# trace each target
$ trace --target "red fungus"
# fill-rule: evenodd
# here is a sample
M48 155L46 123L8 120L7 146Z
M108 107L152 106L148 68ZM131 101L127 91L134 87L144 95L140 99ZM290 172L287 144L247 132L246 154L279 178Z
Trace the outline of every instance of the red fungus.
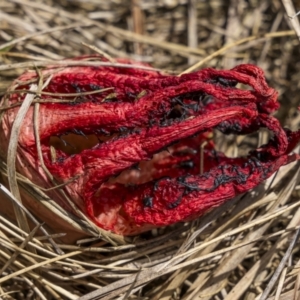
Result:
M165 75L155 71L137 68L137 63L120 60L133 66L128 68L113 66L90 67L86 66L60 68L51 67L42 72L44 76L53 71L51 79L40 99L49 101L41 103L39 111L39 130L44 163L57 182L64 183L74 179L63 188L77 206L91 218L98 226L122 235L134 234L157 227L195 218L238 194L248 191L269 177L283 165L300 158L295 154L290 153L300 138L300 133L285 130L271 114L279 108L276 91L267 85L262 70L253 65L241 65L229 70L215 70L211 68L180 76ZM25 118L19 140L17 170L40 186L47 188L52 186L39 161L33 123L33 107L31 107ZM255 132L261 128L266 128L273 133L273 137L266 145L250 152L247 157L229 158L214 149L214 144L209 138L213 129L217 129L226 134L246 134ZM7 147L12 125L19 108L15 106L6 111L2 120L0 136L3 145ZM37 76L35 72L26 72L14 84L14 89L27 89ZM72 211L65 199L54 189L47 193L65 209ZM7 100L10 105L23 101L24 97L17 93L12 93ZM112 87L107 91L74 97L73 93L89 92ZM203 150L204 160L200 161L199 148L205 140L207 144ZM50 100L54 98L60 100L68 100L64 104ZM247 85L248 89L237 88L237 84ZM59 96L60 92L71 96Z

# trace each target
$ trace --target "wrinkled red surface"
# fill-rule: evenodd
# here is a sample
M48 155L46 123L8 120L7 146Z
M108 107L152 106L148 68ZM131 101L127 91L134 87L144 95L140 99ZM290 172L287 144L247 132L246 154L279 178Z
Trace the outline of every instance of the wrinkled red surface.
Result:
M63 188L79 208L83 211L100 227L124 235L135 234L152 228L198 217L208 210L241 193L248 191L269 177L283 165L299 158L296 154L289 154L299 140L299 132L294 133L283 129L278 121L271 114L279 108L276 91L267 85L263 71L254 65L241 65L229 70L215 70L210 68L180 76L165 75L158 72L134 68L134 62L132 68L110 67L67 67L56 72L43 92L50 92L55 95L42 95L43 100L59 99L71 101L67 103L41 103L39 111L39 129L44 163L58 183L64 183L75 177L77 178ZM268 144L250 152L247 157L229 158L214 149L213 143L209 138L213 129L217 129L226 134L245 134L256 132L260 128L266 128L274 134ZM18 170L37 184L49 188L52 184L42 169L37 154L33 125L33 108L31 107L25 119L20 136L18 154ZM69 133L87 138L92 134L97 141L94 145L71 153L61 146L56 148L54 161L50 154L51 139L56 136L63 140ZM1 140L7 146L13 121L18 111L18 107L7 110L3 118ZM37 77L35 72L28 72L18 78L17 89L29 89L26 81ZM111 87L110 91L82 96L59 96L58 93L79 93L101 89ZM47 192L55 201L68 210L72 211L70 207L56 190ZM24 99L18 94L11 94L8 104L13 104ZM205 141L204 160L200 162L200 149ZM200 175L200 164L205 172ZM72 137L68 143L72 144Z

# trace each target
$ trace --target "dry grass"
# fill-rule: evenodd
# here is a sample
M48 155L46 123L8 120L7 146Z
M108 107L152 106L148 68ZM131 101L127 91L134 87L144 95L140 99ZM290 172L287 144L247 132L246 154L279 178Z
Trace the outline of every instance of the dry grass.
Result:
M0 161L0 174L16 179L11 188L11 192L0 185L0 196L10 199L15 205L20 224L0 214L0 299L161 299L165 300L182 299L187 300L200 299L298 299L300 256L298 234L300 221L299 166L295 164L284 167L274 176L253 191L230 201L194 222L162 228L133 238L124 239L103 233L101 237L87 221L80 226L91 226L89 233L91 237L71 245L59 243L60 232L49 234L36 216L31 215L18 201L18 188L27 189L32 194L42 198L44 193L19 174L15 174L13 157L16 147L17 139L11 142L11 161ZM255 63L264 69L269 83L280 92L281 111L278 116L283 123L294 129L298 128L299 118L296 113L299 102L299 41L295 32L300 32L297 17L291 18L295 13L291 1L251 0L217 0L207 1L167 0L98 1L94 0L62 1L13 0L0 2L0 93L4 94L10 83L28 67L39 68L54 62L65 65L64 58L95 52L95 47L110 57L125 57L148 62L156 68L181 73L205 66L221 68L230 68L239 63ZM220 138L217 142L228 154L235 153L242 140L238 139L231 143ZM29 219L36 227L30 233L20 230ZM30 96L23 110L33 103ZM15 125L16 137L20 120ZM263 132L259 140L267 138ZM300 3L295 1L296 8Z

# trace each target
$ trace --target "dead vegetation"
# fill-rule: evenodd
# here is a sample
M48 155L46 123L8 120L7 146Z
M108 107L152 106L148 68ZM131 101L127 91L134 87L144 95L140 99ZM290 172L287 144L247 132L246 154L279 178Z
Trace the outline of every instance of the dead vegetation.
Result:
M280 169L278 173L253 191L229 202L196 221L160 229L133 238L110 240L96 236L80 241L74 246L59 243L60 231L51 236L55 243L40 234L40 224L28 234L23 232L16 222L1 213L0 218L0 298L5 299L144 299L183 300L202 299L298 299L300 280L299 272L300 260L298 234L300 221L299 182L299 168L297 163ZM185 0L130 0L99 1L95 0L55 1L12 0L0 2L0 94L4 94L11 82L27 68L38 68L71 57L95 52L95 48L86 46L91 45L111 57L127 57L147 62L157 68L170 71L178 74L203 67L229 68L241 63L254 63L264 69L269 83L280 92L281 109L279 119L293 130L299 127L297 108L299 104L299 41L295 32L300 32L297 17L291 18L295 13L291 1L249 0L217 0L207 1ZM232 142L217 140L221 149L232 155L243 141L239 139ZM1 197L7 197L13 200L14 196L1 185ZM0 171L5 178L5 162L1 161ZM259 134L259 142L265 141L267 132ZM295 7L300 9L300 2L294 0ZM18 183L22 185L25 179L19 176Z

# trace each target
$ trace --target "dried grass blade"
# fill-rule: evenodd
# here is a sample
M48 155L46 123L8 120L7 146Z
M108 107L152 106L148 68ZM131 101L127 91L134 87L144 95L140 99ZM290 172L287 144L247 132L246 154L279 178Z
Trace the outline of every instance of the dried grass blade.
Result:
M255 40L272 38L286 36L290 36L294 35L294 31L280 31L282 32L267 33L263 35L259 36L250 36L239 40L228 44L219 49L213 53L207 56L203 59L180 74L180 75L191 72L195 71L209 61L218 56L223 54L228 50L236 46Z
M280 298L280 297L283 287L286 277L287 272L287 268L284 268L281 274L278 285L277 286L275 298L275 300L279 300ZM295 298L294 300L296 300Z
M289 16L291 23L292 27L293 27L298 38L300 41L300 26L298 18L294 17L291 17L296 15L296 12L292 1L290 0L282 0L282 2L284 6L288 16Z
M30 1L20 0L14 0L11 2L17 3L31 7L49 12L55 15L59 15L64 16L73 20L77 22L81 21L84 22L90 22L106 32L110 32L122 38L130 41L143 43L154 46L174 52L188 57L192 54L198 55L202 56L207 54L204 50L191 48L181 44L172 43L159 40L153 37L135 33L110 25L95 21L91 21L90 19L83 16L79 14L70 13L66 11L59 10L51 6L46 5L45 3L41 4Z
M195 263L201 261L205 260L238 248L257 242L259 240L267 238L265 237L249 241L236 245L232 246L213 252L193 260L172 266L163 270L161 268L163 264L161 264L155 267L142 271L141 272L138 280L136 279L136 275L132 275L126 278L120 280L110 285L106 286L99 290L97 290L79 298L78 300L106 299L113 299L117 295L127 290L127 289L132 283L136 281L136 286L139 286L152 280L163 275L165 275L176 270ZM108 294L109 292L109 297L100 297ZM282 233L281 231L280 233L276 233L276 235L281 235ZM272 233L270 236L271 237L275 236Z
M294 236L284 256L281 261L272 277L262 295L260 299L261 300L266 300L268 296L276 282L286 263L289 258L294 247L298 239L300 231L300 229L298 229L294 235Z
M26 237L22 243L19 247L19 248L24 249L28 244L28 243L33 237L39 229L40 229L41 225L37 225ZM1 269L0 271L0 275L4 272L17 257L20 253L17 249L14 254L11 257L5 264Z
M34 291L40 298L42 300L47 300L47 299L37 286L31 281L28 278L24 276L21 277L26 281L26 282Z
M287 236L283 236L282 239L278 239L274 244L271 249L262 256L251 268L235 286L230 292L224 300L231 300L240 299L243 294L249 287L252 282L259 272L260 270L264 270L269 262L272 258L275 253L287 242ZM299 224L300 220L300 209L298 209L293 218L287 227L287 230L294 228Z
M16 272L10 274L4 277L0 278L0 283L2 283L16 276L18 276L25 273L40 267L45 265L50 264L53 262L56 262L64 259L70 257L80 254L85 250L81 250L83 251L77 251L69 253L49 259L31 266L25 268Z
M9 140L7 161L8 171L7 170L9 186L12 193L15 198L21 203L22 202L17 182L16 177L16 160L18 143L18 139L22 123L34 99L34 95L27 94L17 114L14 122L12 127L10 140ZM25 214L23 210L14 202L13 203L14 209L19 227L25 231L25 232L29 233L30 231L27 219ZM37 88L37 85L34 84L30 86L30 90L34 92Z
M61 66L65 67L72 66L94 66L92 67L103 66L117 67L124 68L137 68L142 70L155 71L161 71L162 70L139 65L128 64L118 63L105 62L93 61L85 61L63 60L60 61L52 60L36 61L32 60L34 61L30 61L24 62L11 64L9 65L1 65L0 67L0 71L10 70L16 68L27 68L42 67L46 67L50 65L55 66Z
M282 212L281 208L277 209L279 205L284 205L289 198L296 184L299 175L300 169L298 169L294 175L292 180L285 186L275 203L273 203L269 210L269 214L267 211L262 212L263 216L257 218L250 222L246 223L246 227L251 224L254 224L258 222L263 225L254 231L250 231L243 240L246 241L255 239L263 235L275 219L278 213L281 211L280 216ZM198 297L201 295L213 294L214 290L218 290L218 288L224 284L225 279L221 279L218 281L212 279L215 278L230 271L238 266L239 262L241 262L251 249L251 245L240 249L231 254L227 257L221 260L220 266L215 270L211 278L207 278L207 280L203 280L198 286L198 293L193 296ZM288 209L295 206L298 207L298 201L292 205L287 206L283 209ZM210 298L203 296L202 298L206 300ZM205 288L200 291L201 287L205 285ZM268 221L267 223L263 221ZM233 231L236 231L232 230L229 234Z
M42 35L51 33L57 31L61 31L74 28L77 27L87 27L93 25L91 24L83 24L78 22L78 23L73 24L64 26L59 26L52 28L47 29L42 31L32 33L13 40L7 43L1 45L0 50L10 47L11 47L23 41Z
M12 202L14 204L22 210L31 220L35 224L38 226L40 226L41 231L45 234L45 238L49 240L49 241L59 254L63 254L63 250L62 252L56 245L52 238L47 232L45 229L36 219L25 206L16 199L4 186L0 184L0 192L4 193L6 197L8 197ZM21 228L18 228L22 231L27 232Z

